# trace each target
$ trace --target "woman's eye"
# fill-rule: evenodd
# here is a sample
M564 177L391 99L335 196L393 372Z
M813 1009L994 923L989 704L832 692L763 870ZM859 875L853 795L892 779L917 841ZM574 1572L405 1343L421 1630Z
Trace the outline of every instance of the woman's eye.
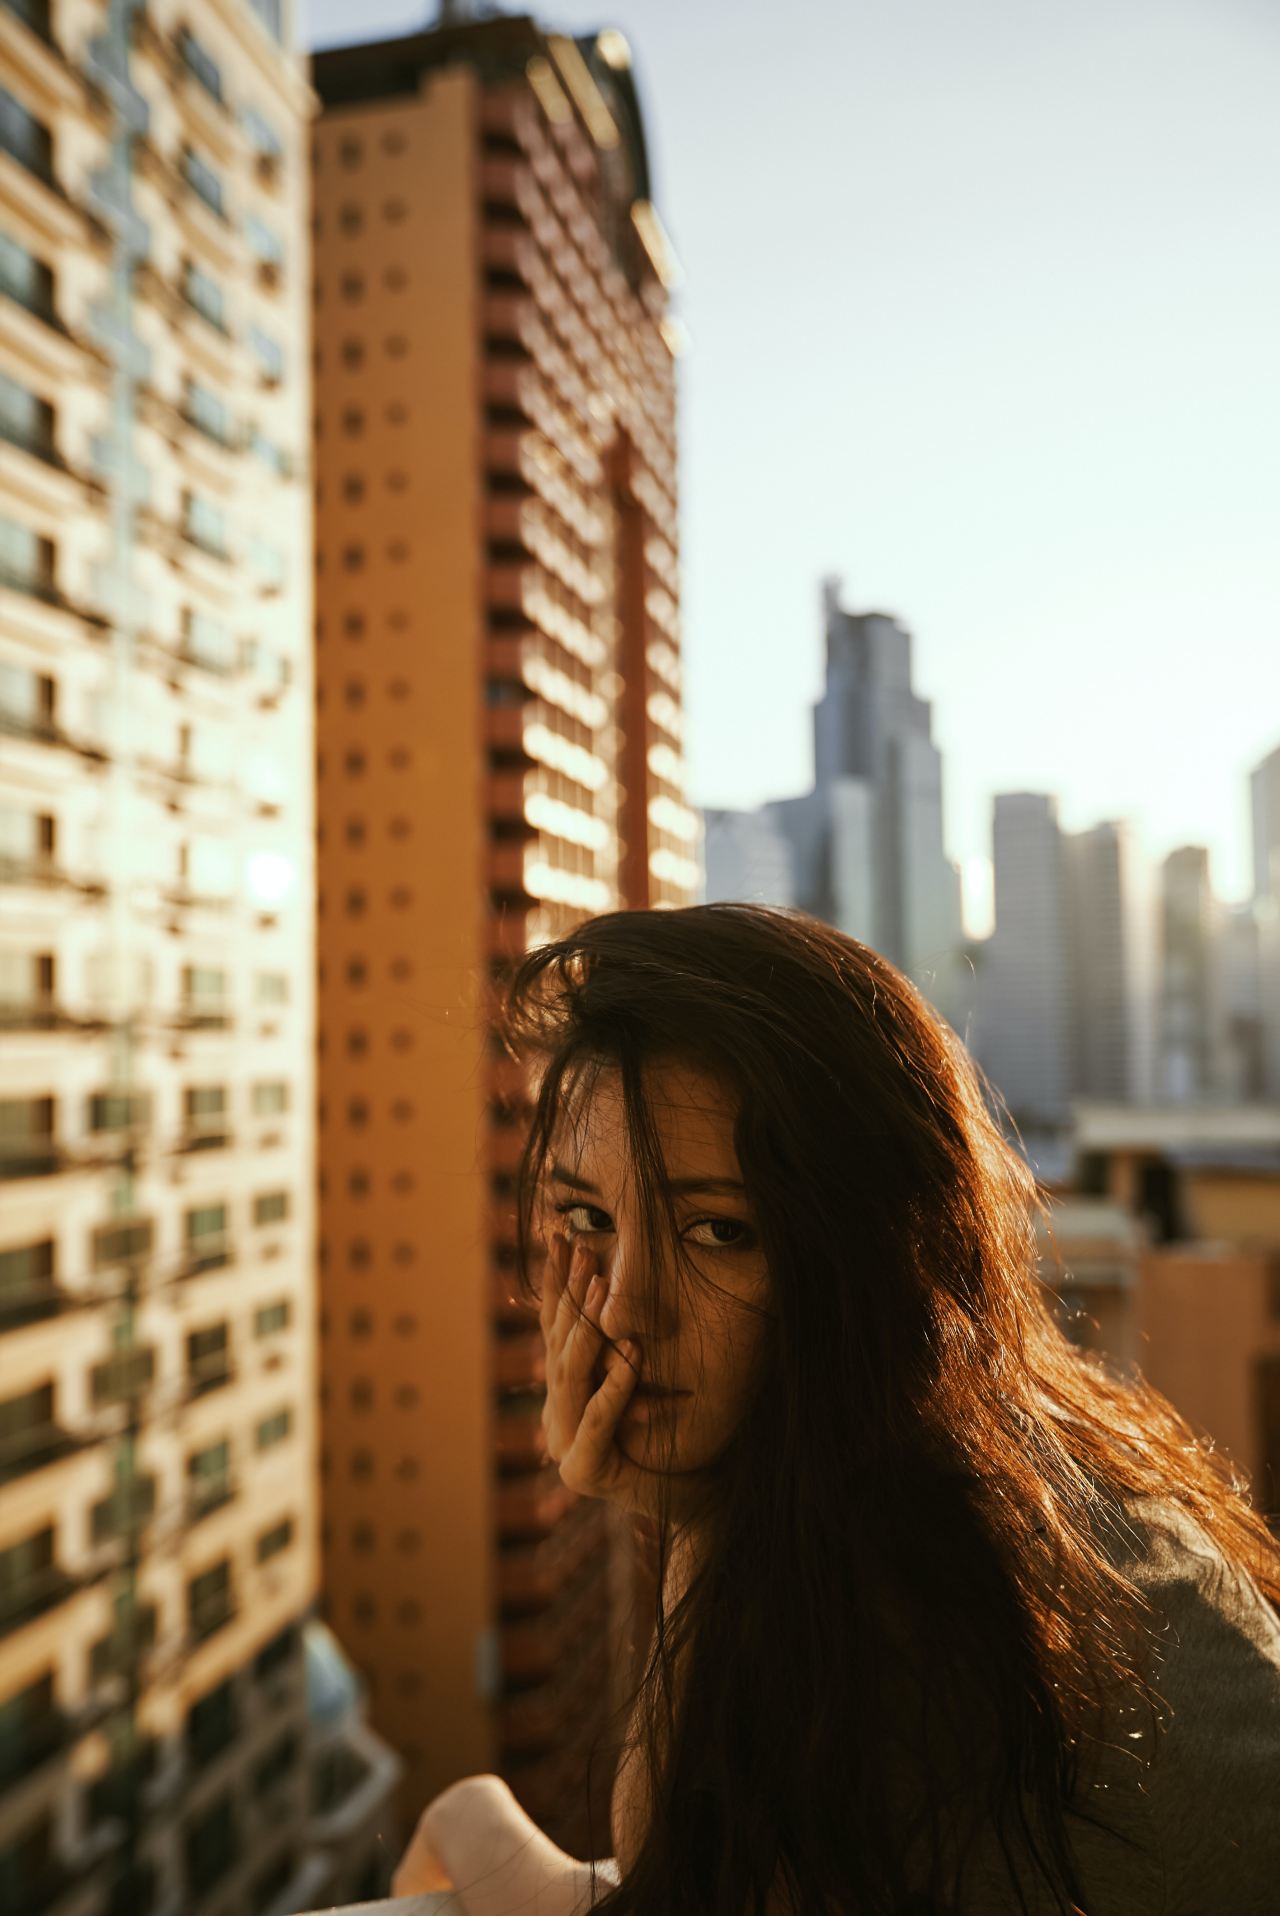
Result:
M712 1232L711 1236L695 1240L702 1245L713 1248L732 1248L745 1247L752 1239L752 1234L747 1226L736 1220L720 1217L709 1217L697 1221L688 1228L690 1232ZM718 1231L728 1235L713 1235Z
M611 1221L607 1213L586 1205L559 1207L571 1235L589 1235L608 1231L611 1227Z

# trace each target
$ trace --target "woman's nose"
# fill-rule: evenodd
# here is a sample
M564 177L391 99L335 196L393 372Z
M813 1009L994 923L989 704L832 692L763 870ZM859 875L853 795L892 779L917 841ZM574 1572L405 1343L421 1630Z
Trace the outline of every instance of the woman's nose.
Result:
M648 1269L648 1261L637 1244L620 1234L616 1240L611 1256L601 1260L601 1275L608 1288L600 1310L600 1326L615 1341L634 1335L643 1337L652 1334L654 1313L658 1314L658 1332L664 1330L665 1302L670 1287L660 1281L656 1286Z

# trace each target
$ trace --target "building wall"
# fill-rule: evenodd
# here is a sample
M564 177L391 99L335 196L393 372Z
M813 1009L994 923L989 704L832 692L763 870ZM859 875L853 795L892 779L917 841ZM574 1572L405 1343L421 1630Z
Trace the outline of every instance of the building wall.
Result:
M1141 1261L1137 1314L1145 1375L1199 1432L1207 1433L1252 1483L1262 1508L1280 1512L1280 1484L1265 1479L1260 1365L1280 1359L1280 1315L1277 1311L1275 1260L1265 1252L1235 1253L1190 1246L1147 1251Z

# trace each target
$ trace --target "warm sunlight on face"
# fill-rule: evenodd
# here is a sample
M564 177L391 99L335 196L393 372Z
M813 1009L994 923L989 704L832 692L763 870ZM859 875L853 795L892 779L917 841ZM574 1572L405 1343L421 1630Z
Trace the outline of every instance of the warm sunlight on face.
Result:
M688 1268L681 1278L672 1245L663 1246L657 1272L645 1270L639 1210L618 1072L604 1070L591 1086L589 1101L557 1134L546 1189L554 1224L594 1252L609 1289L599 1315L601 1330L616 1343L633 1336L642 1342L641 1381L683 1394L647 1403L633 1394L615 1439L626 1456L658 1462L670 1455L677 1472L694 1471L716 1459L738 1424L749 1389L768 1305L768 1280L755 1217L733 1146L734 1103L717 1079L691 1066L672 1063L647 1069L645 1083Z

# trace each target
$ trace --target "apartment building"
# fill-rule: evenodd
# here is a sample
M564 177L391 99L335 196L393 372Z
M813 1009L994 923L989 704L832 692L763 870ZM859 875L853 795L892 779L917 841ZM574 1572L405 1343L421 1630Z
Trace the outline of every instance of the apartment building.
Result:
M335 1647L309 1615L316 1579L313 1388L313 951L306 129L313 102L277 0L11 0L0 13L0 1310L0 1908L28 1913L277 1912L386 1884L379 1843L397 1764L362 1728L358 1693L335 1699Z
M541 1441L542 1349L537 1323L512 1303L512 1189L527 1085L485 1039L491 987L517 953L601 909L691 903L698 885L696 817L684 801L676 507L674 259L651 198L645 131L625 40L613 29L579 41L540 30L528 17L451 21L403 40L325 50L314 57L315 450L323 1576L328 1620L372 1686L372 1721L404 1758L406 1817L460 1774L497 1770L554 1838L580 1855L608 1848L608 1828L584 1829L584 1766L616 1687L630 1570L611 1512L566 1490Z

